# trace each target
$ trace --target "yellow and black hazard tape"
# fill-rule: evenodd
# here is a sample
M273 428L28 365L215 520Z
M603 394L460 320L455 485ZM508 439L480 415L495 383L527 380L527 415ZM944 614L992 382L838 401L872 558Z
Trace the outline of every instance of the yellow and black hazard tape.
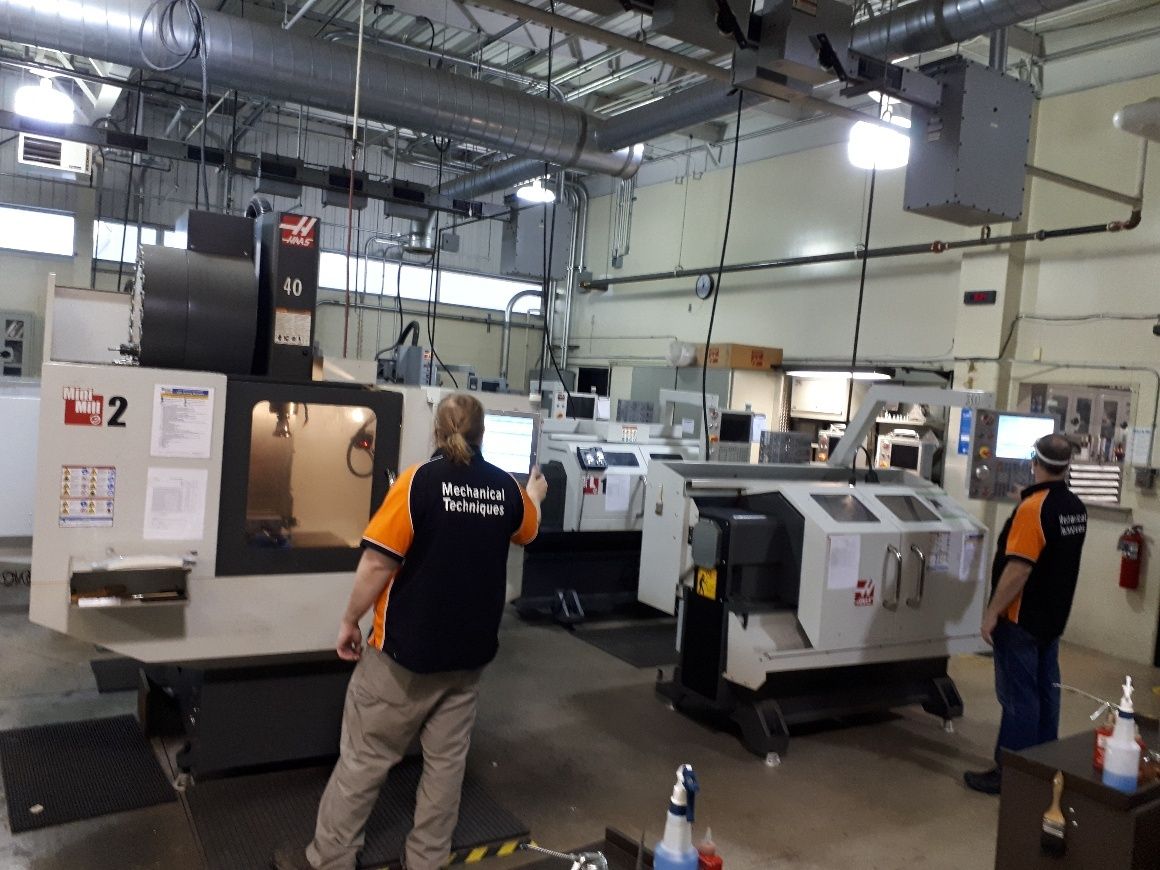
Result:
M532 841L529 837L521 838L454 852L451 855L446 866L451 866L461 864L474 864L491 857L507 857L515 853L522 845Z

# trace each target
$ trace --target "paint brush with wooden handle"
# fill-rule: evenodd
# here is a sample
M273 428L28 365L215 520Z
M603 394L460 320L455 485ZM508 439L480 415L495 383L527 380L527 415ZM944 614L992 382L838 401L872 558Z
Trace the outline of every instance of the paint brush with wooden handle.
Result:
M1061 809L1061 798L1063 789L1064 779L1062 772L1057 770L1052 780L1053 794L1052 803L1042 817L1041 850L1043 854L1055 857L1062 856L1066 847L1065 840L1066 822Z

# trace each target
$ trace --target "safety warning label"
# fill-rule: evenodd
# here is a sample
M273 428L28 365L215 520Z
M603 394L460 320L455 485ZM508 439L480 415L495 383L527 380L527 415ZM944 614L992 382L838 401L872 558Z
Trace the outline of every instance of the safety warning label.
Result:
M109 466L71 466L62 466L58 522L60 527L112 527L114 520L116 489L116 468Z
M310 313L297 310L279 308L275 310L274 339L275 344L306 347L310 346L312 318Z

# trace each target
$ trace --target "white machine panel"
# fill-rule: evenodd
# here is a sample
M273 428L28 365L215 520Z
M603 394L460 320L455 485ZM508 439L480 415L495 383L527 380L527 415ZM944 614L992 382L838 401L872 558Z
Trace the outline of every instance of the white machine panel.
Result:
M646 512L646 475L653 463L693 459L700 455L700 444L696 438L672 438L660 434L661 426L593 421L565 420L545 422L539 449L540 465L555 461L563 465L567 478L563 525L564 531L632 531L641 529Z
M146 662L181 661L327 650L350 589L351 571L216 576L227 380L222 374L116 366L46 363L43 370L38 475L30 609L31 621ZM145 602L111 594L108 605L82 607L72 601L71 574L114 556L150 567L185 557L191 561L185 601ZM190 404L182 414L160 410L161 395L190 391ZM318 486L303 479L300 518L324 507L325 499L306 496ZM329 416L317 405L314 422L299 434L323 435ZM260 408L262 434L274 429L274 415ZM326 458L343 468L341 450Z
M29 538L33 535L33 512L40 392L36 383L30 381L0 385L0 418L3 422L4 444L0 456L0 479L3 483L3 491L0 495L0 537Z
M726 678L757 690L768 673L933 657L984 649L977 632L987 594L985 571L987 544L985 529L943 491L911 474L889 469L881 472L883 482L849 486L846 469L811 466L733 466L698 463L656 465L648 474L638 600L672 614L679 587L691 585L694 567L688 535L700 518L697 500L720 504L739 498L777 491L803 518L800 584L796 610L784 608L728 615Z

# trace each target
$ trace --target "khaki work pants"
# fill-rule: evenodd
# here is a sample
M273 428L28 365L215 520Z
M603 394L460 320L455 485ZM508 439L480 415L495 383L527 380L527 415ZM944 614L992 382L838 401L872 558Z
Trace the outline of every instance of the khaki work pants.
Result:
M346 696L341 734L340 757L321 800L314 839L307 849L307 859L317 870L355 870L358 851L364 843L364 828L389 770L401 759L417 733L423 750L423 769L417 795L413 827L406 840L405 859L407 870L439 870L449 858L452 833L457 823L462 784L476 711L480 670L429 674L411 673L379 650L367 647L353 672Z

